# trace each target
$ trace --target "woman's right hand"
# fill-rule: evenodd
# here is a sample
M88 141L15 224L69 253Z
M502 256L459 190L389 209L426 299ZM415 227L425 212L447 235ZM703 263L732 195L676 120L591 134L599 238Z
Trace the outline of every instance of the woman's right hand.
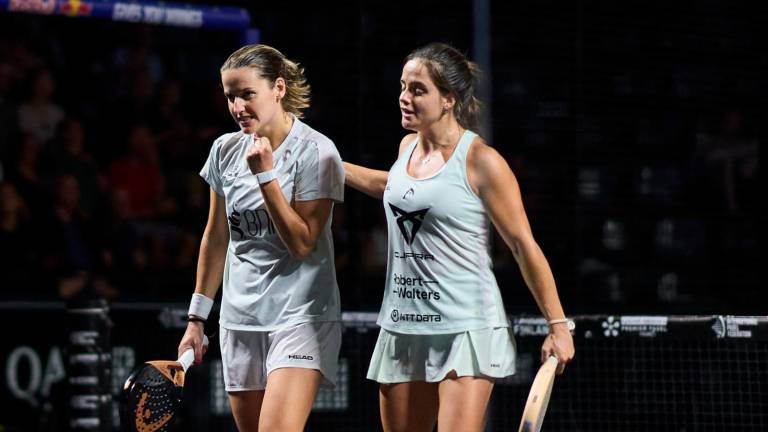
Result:
M198 364L202 362L202 358L207 350L208 346L203 344L204 328L203 323L198 321L190 321L178 347L178 356L181 357L181 354L190 347L194 349L195 364Z

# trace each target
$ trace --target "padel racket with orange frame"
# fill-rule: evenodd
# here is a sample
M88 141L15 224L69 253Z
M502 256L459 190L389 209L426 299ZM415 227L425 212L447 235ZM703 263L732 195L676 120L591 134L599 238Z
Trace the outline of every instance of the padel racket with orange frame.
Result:
M539 432L541 428L546 412L550 397L558 364L557 358L551 355L539 369L532 384L530 392L527 399L519 429L519 432Z
M166 432L172 430L177 411L181 403L186 371L194 362L194 350L190 347L175 361L160 360L147 362L138 367L127 379L123 388L123 398L121 406L121 429L125 432ZM204 335L203 344L208 346L208 338Z

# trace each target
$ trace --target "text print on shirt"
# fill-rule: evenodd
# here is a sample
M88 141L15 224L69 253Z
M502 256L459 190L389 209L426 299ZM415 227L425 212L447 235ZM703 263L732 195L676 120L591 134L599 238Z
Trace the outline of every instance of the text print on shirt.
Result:
M394 294L401 298L416 300L440 300L440 292L429 287L430 284L437 284L437 282L426 280L420 276L414 277L409 277L395 273L393 279L393 281L396 286L393 290Z
M240 212L233 206L233 211L228 217L230 224L230 228L233 233L233 240L234 239L244 239L246 235L242 228L245 228L249 237L262 237L266 235L271 235L275 233L275 228L266 209L262 208L254 209L247 209ZM238 234L239 238L235 238L234 234ZM244 221L245 226L241 227Z
M403 313L396 309L393 309L390 314L390 319L396 323L401 321L412 322L422 322L426 323L437 322L442 322L442 315L438 314L425 314Z

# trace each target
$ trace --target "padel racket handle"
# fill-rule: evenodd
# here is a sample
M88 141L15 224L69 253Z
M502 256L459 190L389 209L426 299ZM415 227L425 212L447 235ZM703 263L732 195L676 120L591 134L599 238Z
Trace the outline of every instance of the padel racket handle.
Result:
M554 364L558 364L558 360L556 356L552 355L550 355L547 359L546 361Z
M189 367L193 364L195 359L194 352L193 348L189 348L184 351L177 361L181 364L185 373ZM203 335L203 345L206 346L210 343L206 335Z

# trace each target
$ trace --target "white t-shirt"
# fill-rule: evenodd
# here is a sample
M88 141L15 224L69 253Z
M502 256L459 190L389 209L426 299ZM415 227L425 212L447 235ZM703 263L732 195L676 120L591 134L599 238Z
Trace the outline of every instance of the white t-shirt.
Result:
M238 132L223 135L214 142L209 157L200 173L216 193L225 198L230 234L223 279L223 290L220 323L225 328L235 330L268 331L305 322L338 321L340 317L339 295L335 271L330 216L318 238L316 248L305 258L300 260L293 257L281 240L267 211L260 188L246 161L247 152L253 141L253 136ZM282 144L273 153L274 168L280 186L288 202L313 200L326 198L343 203L344 173L340 156L332 141L294 117L292 128Z

